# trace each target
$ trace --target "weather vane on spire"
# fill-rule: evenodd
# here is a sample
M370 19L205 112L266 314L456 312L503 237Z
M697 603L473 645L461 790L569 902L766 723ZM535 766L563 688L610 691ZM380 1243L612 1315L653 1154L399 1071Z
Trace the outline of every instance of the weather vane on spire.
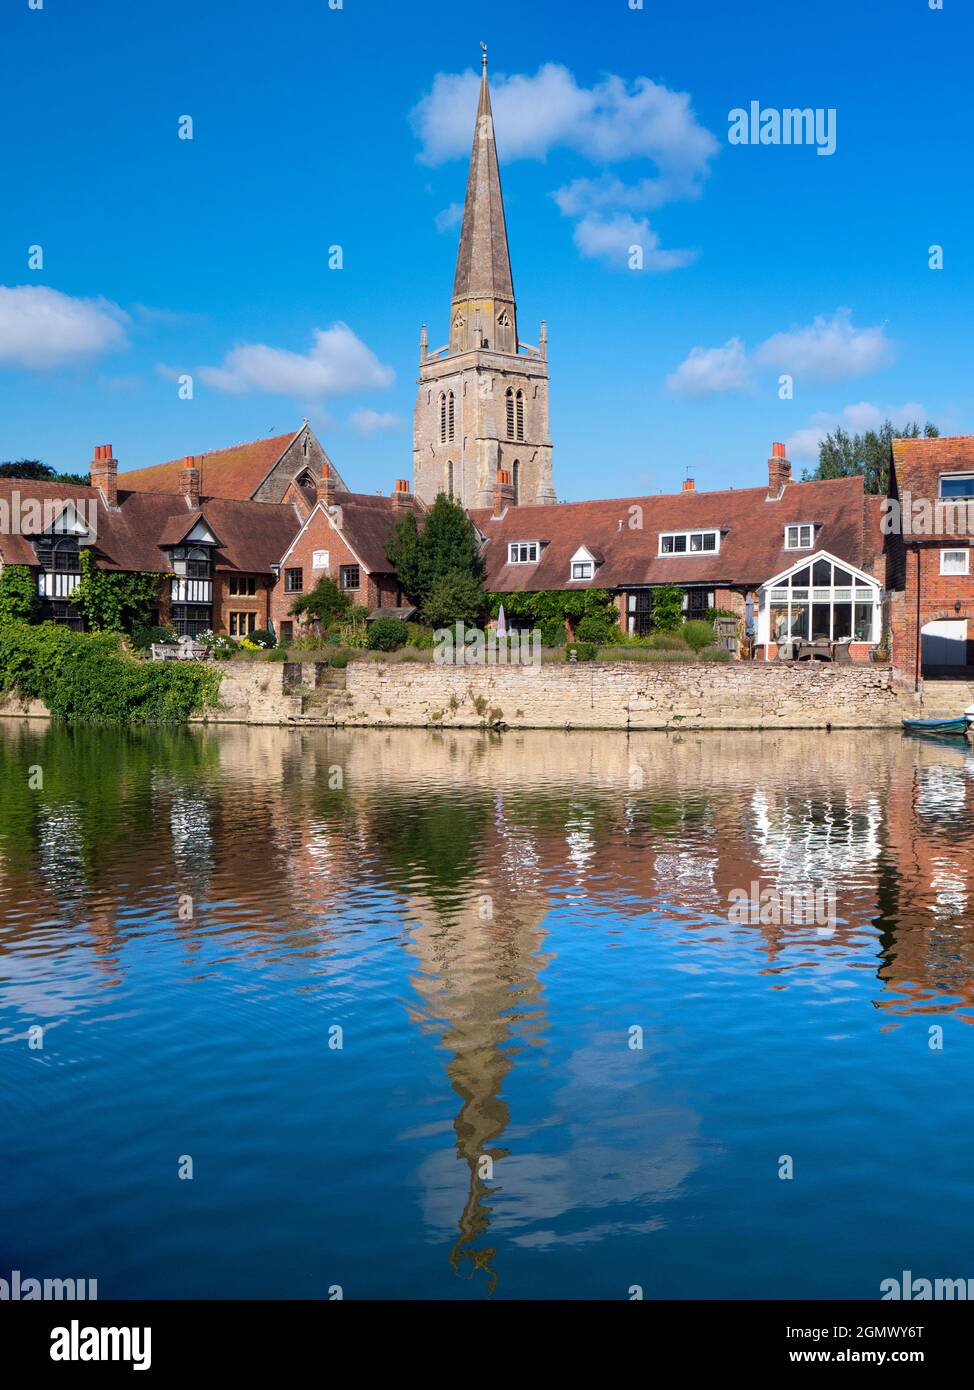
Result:
M482 50L482 63L485 68L488 62L487 49L487 45L484 41L480 41L480 46Z

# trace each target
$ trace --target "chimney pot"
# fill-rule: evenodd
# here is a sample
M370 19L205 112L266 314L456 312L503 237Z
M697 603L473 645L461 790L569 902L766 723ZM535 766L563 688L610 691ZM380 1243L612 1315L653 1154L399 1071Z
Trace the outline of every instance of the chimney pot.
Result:
M785 444L780 442L774 442L772 448L772 456L778 458L784 459L786 456Z
M113 509L117 508L117 462L112 455L112 445L95 446L90 472L91 476L91 486L101 492L108 507Z
M768 472L769 478L768 487L769 497L776 498L780 496L785 485L791 481L792 475L792 466L786 455L784 444L775 442L772 446L772 455L768 462Z
M692 478L686 478L682 486L682 491L687 492L695 491L695 480Z

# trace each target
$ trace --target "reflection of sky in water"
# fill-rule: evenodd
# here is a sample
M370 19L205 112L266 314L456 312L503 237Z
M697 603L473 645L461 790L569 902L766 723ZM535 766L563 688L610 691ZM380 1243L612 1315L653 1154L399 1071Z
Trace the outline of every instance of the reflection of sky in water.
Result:
M880 1279L899 1269L953 1269L974 1238L969 1079L974 1057L974 947L970 757L890 736L748 734L451 736L226 729L104 740L109 766L92 799L85 760L101 751L52 730L43 762L59 768L58 794L24 797L23 764L42 760L0 731L0 777L12 808L0 824L0 1087L8 1177L0 1191L0 1242L21 1269L90 1265L106 1296L319 1296L337 1281L349 1296L623 1298L634 1283L661 1297L878 1297ZM836 882L845 929L831 938L728 922L720 904L754 878L787 889ZM192 1152L206 1178L187 1199L161 1171L167 1152ZM44 1053L31 1056L23 1040L32 1022L49 1023ZM779 1154L796 1155L799 1182L777 1180ZM944 1026L943 1054L928 1049L929 1024ZM174 911L184 891L197 903L189 922ZM331 766L345 768L344 788L326 786ZM341 1052L328 1048L334 1024L345 1033Z

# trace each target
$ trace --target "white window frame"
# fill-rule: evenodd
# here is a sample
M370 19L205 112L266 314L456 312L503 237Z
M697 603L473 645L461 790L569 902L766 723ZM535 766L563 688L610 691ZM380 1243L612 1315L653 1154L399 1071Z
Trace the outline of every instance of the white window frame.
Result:
M526 565L537 563L540 555L540 541L516 541L508 543L508 564ZM521 547L529 547L533 552L529 558L523 559L519 557Z
M720 549L721 534L719 528L695 528L691 530L683 530L660 532L658 540L658 555L664 558L694 556L713 555L719 553ZM691 549L691 537L712 535L715 539L715 543L712 549L701 548L697 550ZM684 536L687 540L686 548L681 550L664 551L663 546L664 540L677 538Z
M959 471L958 472L941 474L939 478L939 499L944 501L961 502L974 499L974 471ZM943 482L948 479L964 479L969 481L971 488L970 493L965 497L958 496L950 497L945 497L943 490Z
M312 551L312 565L311 567L313 571L328 571L330 562L330 554L328 550L318 549Z
M590 561L572 561L571 566L571 582L578 582L592 579L594 576L594 562ZM576 570L584 571L576 574Z
M799 551L810 550L814 547L815 533L815 527L813 523L790 523L785 526L785 539L784 550L789 551ZM798 534L797 543L792 544L788 534L795 530ZM807 543L802 543L802 532L807 530L809 534L809 539Z
M940 576L957 577L962 577L970 575L970 549L958 546L940 549ZM964 568L960 570L946 568L945 563L947 555L959 555L964 557Z

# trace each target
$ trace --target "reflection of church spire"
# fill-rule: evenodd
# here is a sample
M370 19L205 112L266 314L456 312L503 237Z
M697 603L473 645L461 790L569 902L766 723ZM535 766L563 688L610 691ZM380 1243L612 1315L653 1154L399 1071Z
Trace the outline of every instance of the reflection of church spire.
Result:
M451 1250L450 1261L456 1273L472 1278L483 1271L489 1295L497 1288L496 1246L485 1243L491 1223L491 1200L500 1189L498 1168L490 1179L484 1176L484 1159L495 1163L507 1154L497 1142L510 1123L509 1109L501 1091L514 1062L514 1043L535 1042L543 1025L538 974L548 961L541 953L543 934L539 926L547 913L547 899L534 887L534 877L510 862L505 826L484 822L483 857L462 904L440 912L428 897L411 897L409 915L416 923L411 948L423 967L413 983L424 1004L423 1016L433 1024L443 1021L442 1043L451 1055L445 1070L462 1103L454 1121L455 1154L468 1170L467 1194L458 1218L458 1237Z

